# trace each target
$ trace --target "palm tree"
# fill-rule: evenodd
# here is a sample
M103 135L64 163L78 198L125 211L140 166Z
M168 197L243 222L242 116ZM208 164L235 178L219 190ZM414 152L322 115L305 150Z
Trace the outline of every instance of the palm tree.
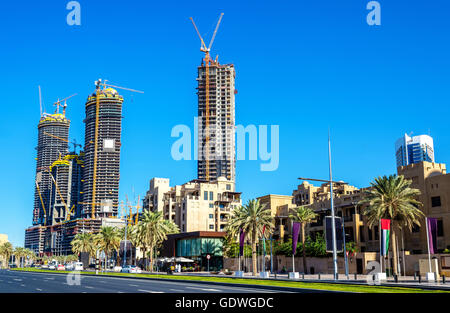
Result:
M143 215L142 220L138 223L137 227L136 236L136 240L138 245L143 248L144 256L149 252L150 264L150 271L153 272L153 259L155 252L155 248L161 243L167 239L167 235L173 233L178 233L179 229L172 221L164 220L163 215L161 211L157 212L146 210Z
M259 200L249 200L247 204L243 206L234 209L232 217L226 228L233 237L238 235L241 229L248 235L251 241L252 251L253 276L256 276L257 272L257 253L256 244L262 236L263 228L265 226L269 234L274 227L271 212L265 205L260 204Z
M15 257L15 262L18 267L21 267L22 264L21 259L26 256L26 252L25 248L21 247L16 247L13 253Z
M119 231L115 227L107 226L102 226L98 234L96 234L94 238L94 242L98 245L100 250L104 251L105 255L105 259L106 267L108 266L108 255L113 251L118 251L120 244L121 239Z
M0 246L0 255L4 257L5 259L7 269L8 267L9 269L9 260L11 256L13 253L13 247L11 243L10 242L6 242L1 245Z
M375 178L374 182L371 182L371 188L365 192L360 204L367 205L363 210L363 214L367 216L368 222L368 226L372 227L379 224L380 219L390 219L392 222L391 230L392 236L392 249L394 261L393 272L397 275L398 271L397 266L398 262L397 247L397 229L408 228L411 232L413 225L420 226L420 218L424 216L423 212L418 208L423 204L416 199L420 194L420 190L410 187L412 181L405 179L403 175L390 175L389 177L385 176Z
M94 243L94 235L91 233L77 233L71 243L72 247L72 251L79 256L82 253L88 253L90 257L95 257L96 251L96 249Z
M300 206L292 210L292 214L289 215L289 218L294 222L299 222L301 223L302 235L302 244L303 264L303 268L305 273L307 274L306 250L305 247L305 228L306 224L311 223L317 216L317 215L312 209L305 206Z

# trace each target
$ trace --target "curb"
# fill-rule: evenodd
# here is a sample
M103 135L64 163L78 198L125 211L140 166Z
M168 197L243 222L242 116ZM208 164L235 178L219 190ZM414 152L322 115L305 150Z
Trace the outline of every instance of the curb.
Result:
M231 286L244 288L246 287L256 289L266 289L293 292L308 291L312 293L351 293L353 292L337 291L323 290L304 288L258 285L252 285L236 283L231 283L200 281L180 279L159 278L145 277L127 276L105 275L106 274L98 275L88 272L82 272L82 275L97 277L101 277L144 280L158 280L170 282L179 281L200 284L205 284L225 286ZM357 281L344 281L324 280L299 280L277 279L269 278L271 279L265 279L261 278L261 280L286 282L287 281L307 283L313 283L336 284L344 285L348 284L365 286L368 284ZM401 285L393 283L384 283L375 286L384 287L395 287L413 289L433 290L450 291L450 286L434 286L412 285ZM51 274L68 274L55 271L54 273L20 270L17 271L21 272ZM251 280L256 278L230 277L226 277L226 278ZM189 275L174 275L178 277L194 277ZM219 276L205 276L208 277L216 277L223 278Z

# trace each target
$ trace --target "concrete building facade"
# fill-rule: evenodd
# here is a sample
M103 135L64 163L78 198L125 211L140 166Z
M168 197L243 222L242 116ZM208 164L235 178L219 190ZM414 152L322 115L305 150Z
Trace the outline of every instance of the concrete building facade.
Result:
M235 92L235 69L233 64L228 64L222 65L215 61L210 61L209 67L205 66L204 61L198 68L198 75L197 79L198 83L197 91L198 99L198 179L203 180L209 180L213 181L222 176L231 181L235 181ZM207 67L209 71L209 84L207 84L206 73ZM208 96L208 100L209 111L206 110L206 98Z
M38 124L38 144L36 148L37 152L36 165L35 192L34 194L33 225L44 225L49 214L49 207L53 182L50 172L50 167L60 156L64 156L68 151L68 141L70 121L62 114L57 113L53 114L44 114L41 117Z
M118 212L118 203L120 172L121 125L123 96L122 98L115 89L109 88L101 88L97 84L97 91L88 97L85 107L86 117L84 121L85 125L85 150L83 180L83 209L82 216L85 218L97 218L117 216ZM97 105L99 109L97 115Z
M226 179L221 177L214 181L192 180L186 184L169 187L169 179L153 178L151 181L149 190L144 201L144 209L149 209L153 211L162 211L165 219L173 221L179 228L181 232L208 231L223 231L229 219L233 209L241 205L241 193L235 191L235 183Z

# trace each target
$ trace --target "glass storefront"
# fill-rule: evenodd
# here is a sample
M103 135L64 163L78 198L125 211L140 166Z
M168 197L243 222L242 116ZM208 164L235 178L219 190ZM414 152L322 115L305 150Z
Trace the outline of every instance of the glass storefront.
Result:
M210 255L211 257L209 261L209 271L220 271L223 267L223 238L193 238L191 239L181 239L177 241L176 246L176 256L188 258L194 260L193 266L199 270L204 271L208 271L208 261L206 256Z

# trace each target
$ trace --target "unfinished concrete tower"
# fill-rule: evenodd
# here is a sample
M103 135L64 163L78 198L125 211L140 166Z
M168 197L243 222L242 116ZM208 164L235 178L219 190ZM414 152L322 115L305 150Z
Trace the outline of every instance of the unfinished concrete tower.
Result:
M81 178L83 167L83 152L79 155L73 152L54 162L50 169L56 183L54 183L51 191L49 215L49 220L46 225L53 225L62 222L66 220L80 217L81 207L81 190L82 182Z
M85 107L86 117L84 121L85 125L85 149L83 179L83 208L82 217L87 218L97 218L117 216L118 206L118 197L120 174L120 167L121 127L123 98L114 88L101 88L100 84L97 84L97 88L95 92L88 97Z
M198 68L198 93L198 172L198 179L210 181L213 181L222 176L234 182L235 180L235 72L234 64L228 64L222 65L216 60L207 59L208 66L205 65L205 58Z
M68 151L68 140L70 121L62 114L57 113L53 114L48 114L44 113L41 117L38 126L38 140L36 164L36 175L34 203L33 218L33 225L43 225L49 217L49 212L51 193L53 183L50 173L50 167L60 156L64 156Z

